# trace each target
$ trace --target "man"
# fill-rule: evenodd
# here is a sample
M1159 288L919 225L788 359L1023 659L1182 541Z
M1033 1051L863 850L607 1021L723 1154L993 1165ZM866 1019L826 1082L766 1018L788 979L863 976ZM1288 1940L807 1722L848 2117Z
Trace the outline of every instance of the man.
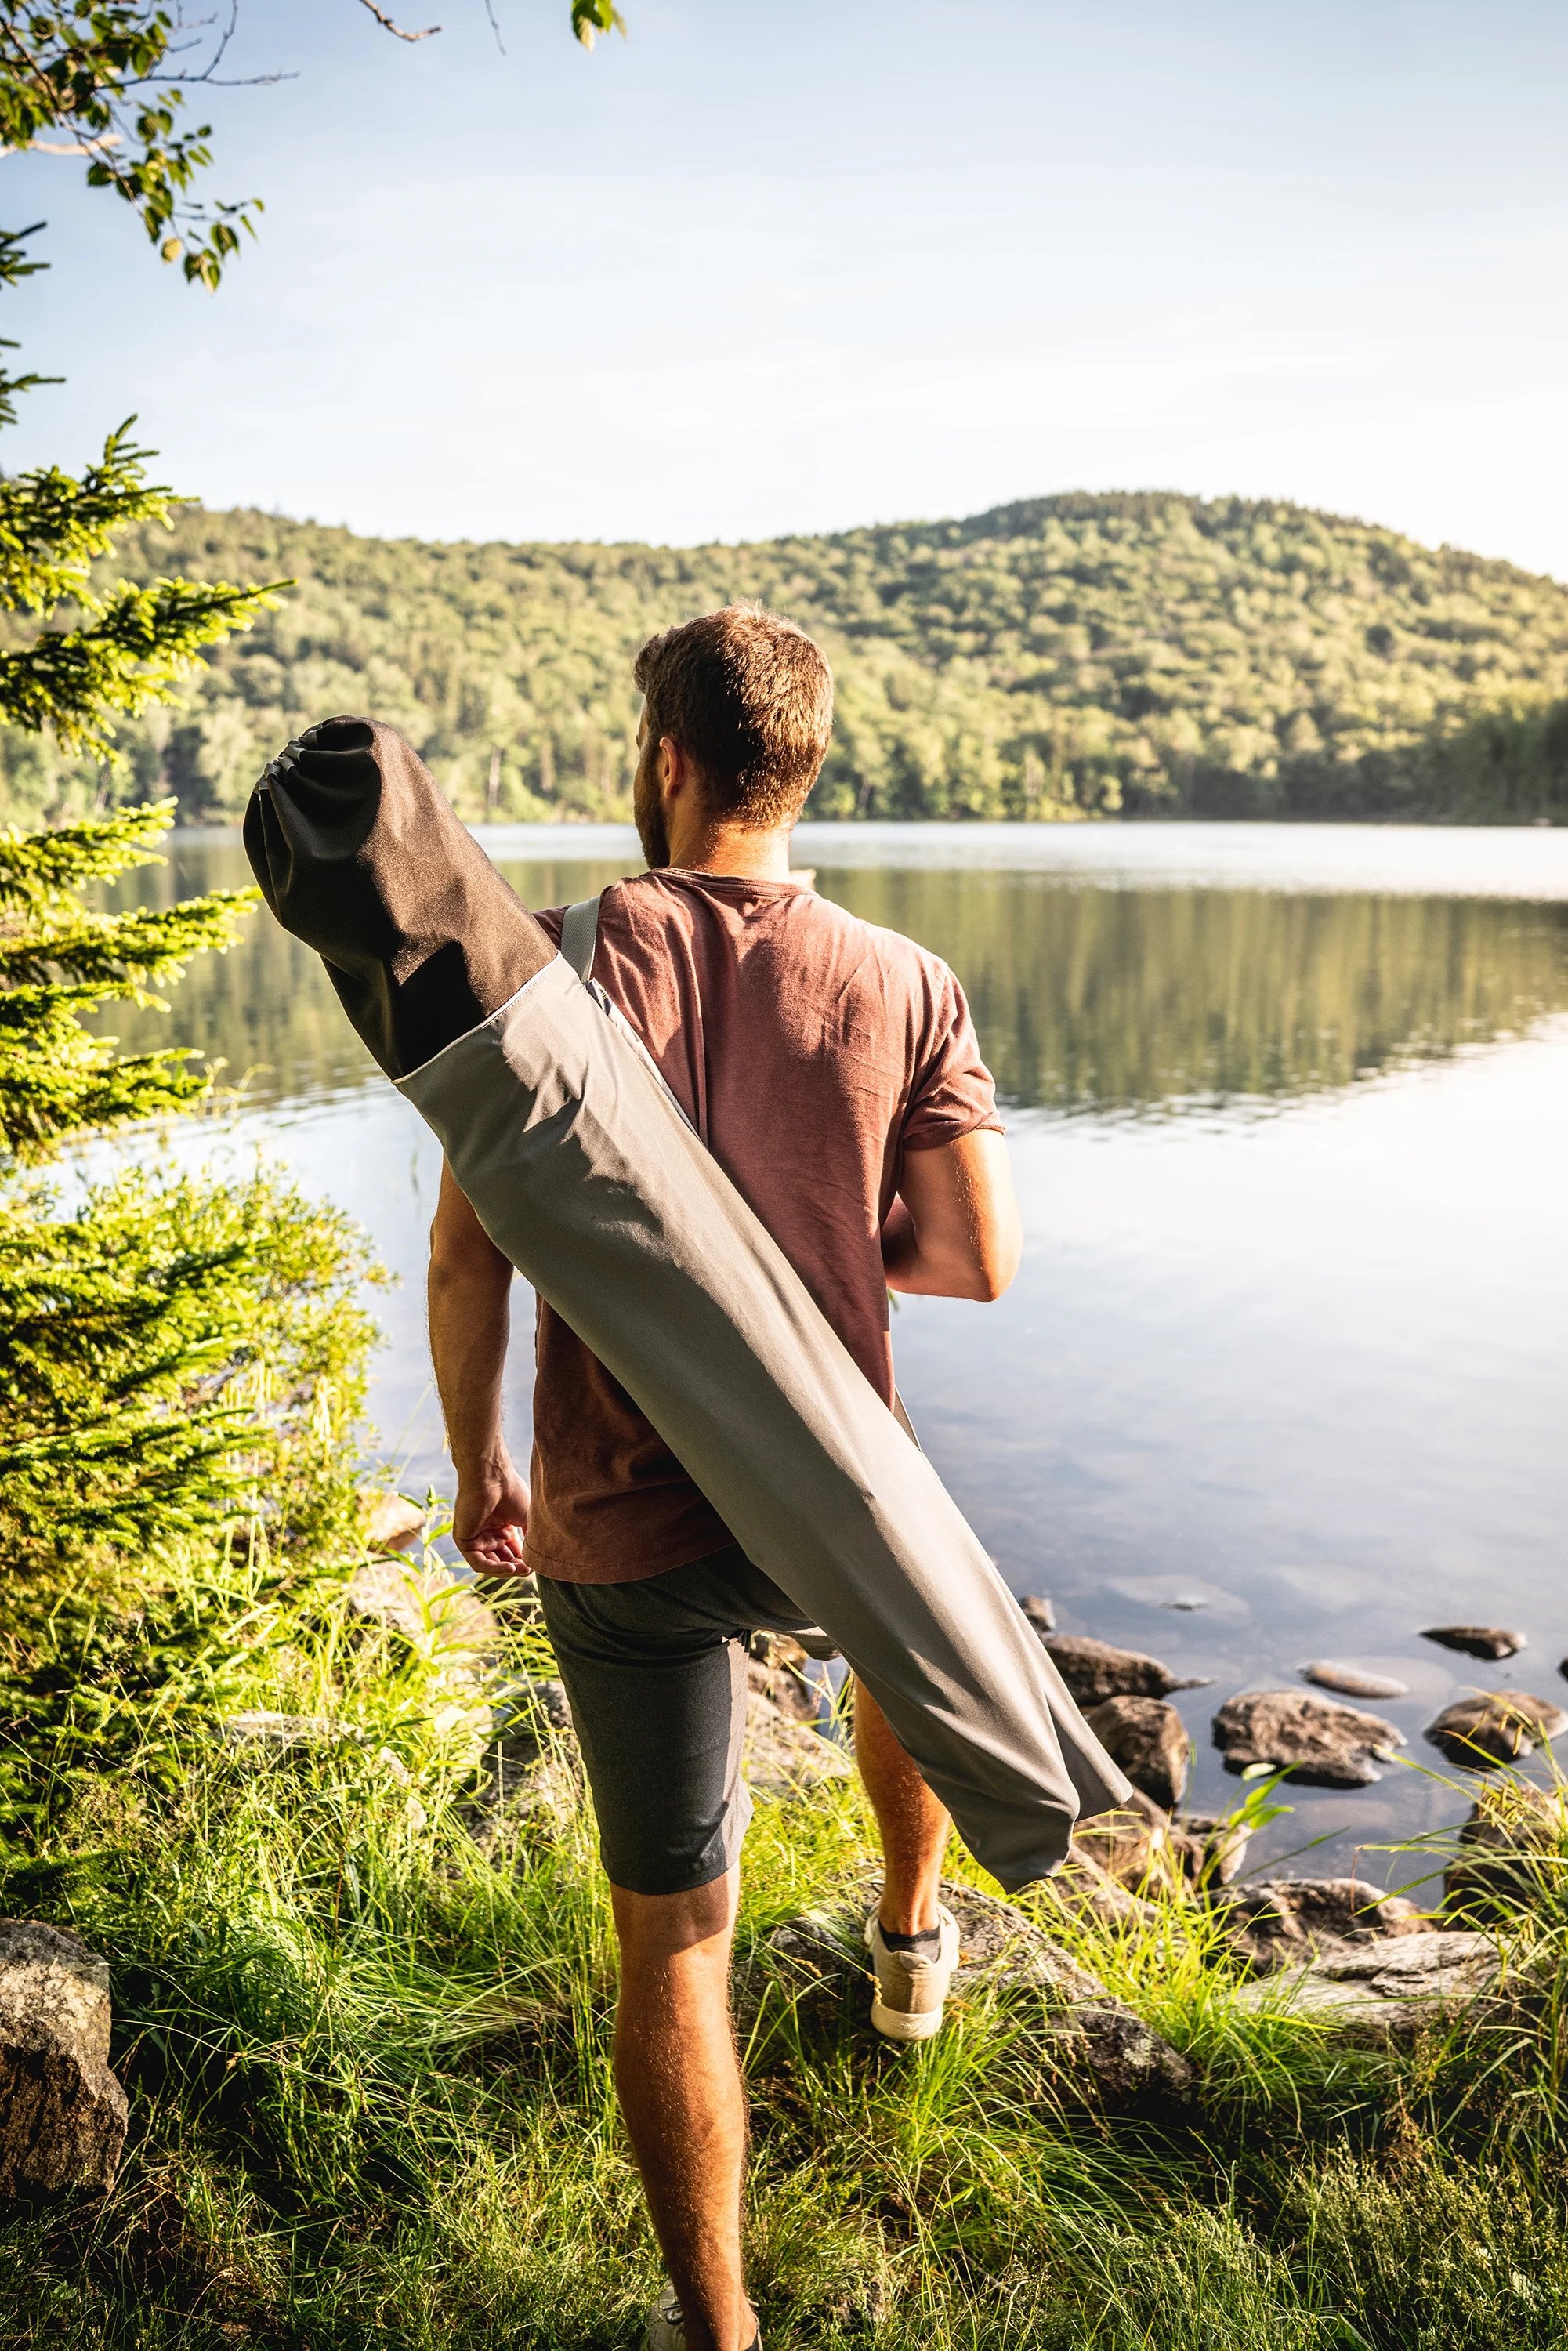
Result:
M893 1403L886 1290L994 1300L1017 1270L1019 1222L992 1087L956 980L934 956L831 905L789 872L789 836L824 758L831 726L831 675L811 640L782 619L738 605L650 640L633 672L644 697L633 808L650 872L603 893L591 973L639 1034L704 1141L786 1254L865 1376ZM501 1409L512 1271L446 1171L431 1239L430 1319L433 1354L458 1483L454 1534L465 1559L482 1574L535 1573L595 1802L622 1959L615 2064L621 2103L673 2285L648 2325L650 2351L745 2351L758 2339L739 2256L746 2112L728 2009L728 1968L748 1800L739 1775L748 1634L804 1629L799 1608L752 1564L631 1399L547 1305L538 1306L532 1492L507 1457ZM885 1892L866 1929L877 1981L872 2018L891 2038L923 2039L937 2029L957 1952L956 1925L937 1899L947 1820L863 1687L855 1698L856 1753L884 1846ZM564 910L539 918L559 941Z

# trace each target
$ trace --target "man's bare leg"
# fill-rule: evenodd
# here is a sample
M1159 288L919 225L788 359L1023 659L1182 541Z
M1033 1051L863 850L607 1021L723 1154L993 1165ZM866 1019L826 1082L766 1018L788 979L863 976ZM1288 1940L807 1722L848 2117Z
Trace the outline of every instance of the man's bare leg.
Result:
M615 2074L620 2101L674 2290L680 2301L689 2351L747 2351L757 2323L744 2288L740 2239L741 2199L747 2131L747 2110L729 2012L729 1961L738 1890L738 1869L690 1893L648 1896L612 1887L621 1954L621 1991L615 2035Z
M892 1934L917 1935L937 1927L938 1888L951 1820L898 1741L881 1708L858 1680L855 1687L854 1719L857 1761L879 1825L884 1858L884 1887L879 1911L882 1927Z

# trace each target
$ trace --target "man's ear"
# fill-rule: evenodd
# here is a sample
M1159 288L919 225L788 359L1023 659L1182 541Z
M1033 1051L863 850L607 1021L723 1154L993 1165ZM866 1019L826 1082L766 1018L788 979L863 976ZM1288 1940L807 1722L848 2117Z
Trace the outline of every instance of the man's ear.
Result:
M678 793L690 780L690 767L678 744L671 737L664 736L660 738L658 749L657 775L662 795L667 799L673 793Z

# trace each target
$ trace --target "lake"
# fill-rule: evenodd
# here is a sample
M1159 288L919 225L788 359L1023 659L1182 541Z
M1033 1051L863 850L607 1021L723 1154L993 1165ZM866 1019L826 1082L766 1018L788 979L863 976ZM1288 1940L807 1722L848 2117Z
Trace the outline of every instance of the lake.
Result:
M1368 1874L1399 1884L1410 1870L1375 1855L1379 1843L1462 1817L1466 1801L1420 1731L1441 1704L1476 1684L1563 1696L1557 1662L1568 1653L1568 834L1543 831L1157 824L1134 827L801 827L794 853L827 895L944 955L964 982L1005 1103L1028 1239L1019 1280L997 1306L904 1300L894 1319L900 1385L928 1451L1016 1591L1049 1593L1061 1625L1151 1651L1213 1685L1177 1698L1197 1743L1194 1808L1228 1808L1241 1794L1208 1743L1214 1704L1240 1687L1288 1686L1314 1656L1397 1673L1413 1695L1377 1706L1411 1741L1376 1787L1348 1792L1291 1790L1294 1810L1253 1847L1301 1871L1369 1855ZM438 1174L432 1140L359 1048L316 961L261 914L229 956L196 965L165 1020L125 1012L111 1024L126 1041L198 1045L247 1081L238 1108L176 1133L168 1149L246 1159L261 1147L361 1219L402 1287L376 1300L388 1336L374 1397L382 1441L410 1489L449 1486L423 1346L422 1252ZM642 862L630 830L531 827L480 836L528 904L578 899ZM167 867L131 878L127 894L156 900L249 880L235 836L176 835ZM1517 1624L1531 1646L1504 1667L1475 1666L1417 1637L1429 1623ZM519 1299L510 1424L526 1458L531 1314Z

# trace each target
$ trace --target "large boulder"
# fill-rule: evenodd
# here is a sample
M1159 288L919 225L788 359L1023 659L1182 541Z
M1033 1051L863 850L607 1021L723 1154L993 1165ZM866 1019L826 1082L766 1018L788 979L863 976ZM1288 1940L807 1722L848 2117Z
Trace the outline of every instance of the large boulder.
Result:
M1354 1878L1258 1880L1226 1891L1216 1897L1236 1949L1259 1974L1270 1974L1318 1956L1340 1954L1382 1938L1426 1931L1431 1920L1415 1903Z
M1189 2095L1194 2074L1186 2061L1016 1906L957 1883L944 1881L940 1896L958 1920L962 1953L952 1992L955 2004L982 1995L1004 2001L1015 2030L1009 2058L1038 2067L1044 2096L1070 2093L1117 2110L1181 2101ZM864 1920L880 1897L880 1882L868 1877L831 1905L785 1921L763 1938L737 1978L737 2009L742 2041L764 2051L770 2033L789 2011L808 2032L873 2032L869 2021L872 1979L863 1940Z
M68 1932L37 1922L0 1919L0 2200L76 2189L107 2189L114 2177L126 2133L128 2102L108 2063L110 2029L109 1966Z
M1135 1788L1169 1813L1182 1802L1193 1752L1191 1738L1177 1710L1163 1698L1121 1695L1094 1707L1086 1717L1091 1729Z
M1266 1768L1282 1770L1306 1784L1351 1787L1370 1784L1382 1777L1377 1765L1406 1742L1401 1730L1383 1719L1297 1691L1275 1690L1242 1695L1226 1701L1214 1718L1214 1738L1228 1770L1239 1773Z
M1051 1632L1041 1634L1042 1642L1076 1703L1084 1710L1117 1697L1165 1698L1175 1689L1205 1686L1207 1677L1181 1677L1157 1659L1141 1653L1121 1649L1091 1636Z
M1377 1939L1287 1969L1242 1988L1236 1996L1239 2007L1301 2016L1326 2029L1336 2038L1366 2043L1407 2043L1427 2026L1444 2024L1497 1990L1502 1971L1499 1954L1489 1938L1480 1933L1431 1929Z
M1536 1745L1556 1739L1568 1726L1568 1714L1552 1701L1521 1692L1475 1692L1448 1706L1427 1728L1426 1735L1450 1763L1486 1771L1531 1752Z

